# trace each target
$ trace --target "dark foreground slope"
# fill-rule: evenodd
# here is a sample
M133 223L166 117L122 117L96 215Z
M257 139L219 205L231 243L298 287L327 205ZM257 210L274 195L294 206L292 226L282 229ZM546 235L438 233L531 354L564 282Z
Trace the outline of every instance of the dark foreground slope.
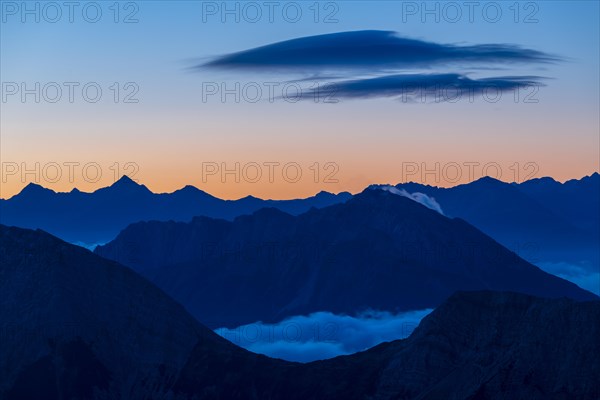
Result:
M408 339L385 343L362 353L299 366L294 364L272 364L270 360L245 354L217 353L203 345L198 345L175 387L177 392L209 399L328 399L477 400L511 399L518 400L560 400L564 399L593 400L600 398L600 363L597 358L600 352L600 301L577 303L566 299L543 299L510 292L462 292L454 295L422 321L420 325Z
M423 320L410 338L380 345L363 353L305 365L275 360L250 353L231 344L197 323L176 303L154 286L124 267L96 256L85 250L65 243L43 232L0 226L0 325L2 336L0 343L0 399L15 400L200 399L525 399L598 399L600 302L577 302L565 299L542 299L514 293L480 292L455 294Z
M125 267L101 258L82 248L68 244L44 232L0 226L0 399L110 399L114 398L133 399L161 398L169 390L192 349L203 339L213 347L234 347L230 343L218 337L201 325L178 304L152 284Z
M202 322L212 328L224 326L233 327L257 321L275 322L291 316L321 311L352 314L371 309L395 312L436 307L457 290L507 290L545 297L568 297L589 301L598 297L560 278L546 273L522 259L464 221L448 218L410 199L378 189L368 189L347 202L293 216L274 209L263 209L249 216L238 217L232 222L197 217L190 223L160 222L139 223L129 226L112 242L96 249L97 254L128 266L150 279L181 303Z

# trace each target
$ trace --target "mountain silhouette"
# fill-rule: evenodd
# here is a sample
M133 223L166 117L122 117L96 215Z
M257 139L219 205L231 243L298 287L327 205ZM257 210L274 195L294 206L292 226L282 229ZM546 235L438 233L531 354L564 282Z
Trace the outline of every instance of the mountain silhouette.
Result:
M543 299L516 293L483 291L455 293L424 319L409 338L382 344L361 353L307 364L291 363L254 354L239 348L199 324L179 305L156 287L127 268L97 256L82 248L68 244L42 231L34 231L0 225L0 290L0 325L2 336L0 344L0 397L7 400L28 399L61 400L90 399L266 399L419 399L596 399L600 393L598 354L600 350L600 301L578 302L567 299Z
M563 262L578 263L585 261L596 269L600 262L598 251L600 220L600 175L595 174L581 179L568 181L562 184L550 178L535 179L518 184L514 183L510 184L488 177L466 184L448 188L444 188L413 183L400 184L395 187L412 192L420 192L432 197L440 204L446 215L462 218L488 234L508 248L515 251L530 262Z
M448 218L410 199L379 189L368 189L346 202L294 216L270 207L229 221L197 216L190 223L166 222L143 222L130 225L111 242L96 248L95 253L130 267L152 281L184 305L192 314L209 327L234 327L258 321L277 322L287 317L321 311L343 314L354 314L371 309L395 312L435 307L457 290L508 290L546 297L569 297L582 300L591 300L597 297L562 279L541 271L463 220Z
M271 359L251 357L247 354L220 354L201 344L194 351L174 388L177 393L211 399L237 398L242 399L346 399L350 400L369 399L435 400L444 399L493 400L516 399L540 400L555 399L597 399L600 394L600 384L597 379L600 369L596 356L600 350L600 301L578 303L568 299L541 299L514 292L457 292L424 319L409 338L382 344L361 353L302 365L273 363ZM245 388L253 388L249 395Z
M518 185L519 190L536 200L546 208L580 228L591 234L596 238L600 237L600 176L597 172L578 180L574 179L562 183L558 182L551 178L533 179L522 183Z
M322 207L347 200L351 195L345 192L336 195L323 192L307 199L285 200L265 200L249 197L231 201L218 199L192 186L187 186L172 193L154 194L146 187L135 182L126 175L110 186L99 189L92 193L86 193L76 190L66 193L58 193L35 184L29 184L20 193L9 199L0 201L0 223L7 225L33 229L42 229L67 241L91 244L104 243L112 239L129 224L140 221L159 220L189 221L195 216L203 215L217 218L232 219L237 216L251 213L263 207L276 207L294 215L307 211L313 207Z
M68 244L42 231L34 231L0 225L0 288L1 292L0 323L2 337L0 347L0 399L42 399L46 400L108 398L146 399L160 397L174 383L190 352L202 339L213 343L214 347L228 347L233 346L202 326L177 303L152 284L129 269L97 256L83 248ZM93 397L94 393L105 397Z
M410 193L423 193L435 199L447 215L464 219L532 263L553 262L583 263L595 270L600 263L598 244L600 238L600 175L596 172L590 176L561 183L551 178L542 178L511 184L486 177L470 183L449 188L444 188L413 183L398 184L397 188L406 190ZM35 184L29 184L18 194L7 200L0 199L0 224L44 230L70 242L93 245L110 241L129 224L141 221L174 221L189 222L195 215L231 220L241 215L247 215L265 207L273 207L293 215L304 213L313 207L321 208L347 201L352 195L346 192L335 194L323 192L305 199L285 200L263 200L250 196L236 200L221 200L192 186L187 186L172 193L156 194L125 176L111 186L88 194L75 189L68 193L58 193Z

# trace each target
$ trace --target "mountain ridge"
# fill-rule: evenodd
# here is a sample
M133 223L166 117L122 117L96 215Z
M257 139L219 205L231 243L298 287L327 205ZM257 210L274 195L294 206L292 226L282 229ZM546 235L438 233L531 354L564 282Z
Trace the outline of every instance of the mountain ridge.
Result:
M391 341L356 354L304 364L272 359L240 349L198 323L177 303L152 284L121 265L104 259L43 232L0 225L0 277L0 325L3 339L0 343L0 397L10 400L34 399L59 400L124 398L138 400L174 398L178 400L221 399L325 400L333 398L356 399L452 400L465 399L596 399L600 391L597 379L600 369L596 356L600 350L600 301L576 301L568 299L546 299L517 293L488 291L456 292L425 318L407 339Z
M553 297L564 295L591 299L597 297L571 283L541 271L462 219L446 217L412 199L383 190L367 189L346 202L308 211L296 216L271 208L264 208L252 214L240 216L231 221L198 216L189 223L152 221L133 224L119 234L116 239L95 249L97 254L128 266L152 281L187 307L190 312L211 328L234 327L258 321L277 322L287 317L322 311L353 314L369 309L398 312L435 307L456 290L476 289L515 290L537 295Z
M363 352L310 363L303 366L284 364L270 365L269 359L251 359L247 357L220 359L203 345L195 349L175 386L176 392L216 398L283 398L291 400L344 398L349 399L457 400L461 399L476 400L526 399L537 400L572 398L594 400L600 393L600 385L594 378L600 371L594 355L600 350L600 345L595 338L600 332L600 301L578 302L566 299L542 299L518 293L481 291L455 293L424 319L408 338L380 344ZM239 387L214 385L215 394L203 389L207 383L232 376L253 375L245 383L253 387L252 395L242 396ZM240 370L237 374L229 372L235 364ZM207 370L206 364L214 365L214 371ZM581 323L589 327L581 333Z
M294 214L302 213L313 207L321 207L346 200L352 196L348 192L326 195L320 193L304 199L282 200L264 200L249 196L235 200L223 200L213 196L193 186L188 185L171 193L153 193L145 186L134 182L131 178L124 176L112 185L92 192L73 191L69 192L56 192L31 183L20 193L7 200L0 200L0 223L32 229L40 228L70 242L93 244L104 243L112 239L129 224L140 221L157 220L189 221L195 216L204 215L231 220L237 216L250 213L264 207L277 207Z
M404 189L412 195L420 193L434 200L450 216L461 217L533 263L567 263L595 272L600 262L597 244L600 238L600 174L594 173L586 177L561 183L547 177L530 180L522 183L506 183L490 177L448 188L412 183L397 184L395 188ZM188 221L200 215L231 220L240 215L249 214L263 207L275 207L296 216L310 210L348 201L353 195L347 192L335 194L320 192L309 198L288 200L264 200L253 197L247 197L235 200L221 200L193 186L188 185L171 193L155 193L127 178L122 178L116 184L90 193L76 191L56 193L33 183L9 200L0 200L0 223L34 229L41 228L73 243L82 243L89 247L112 240L130 224L140 221Z

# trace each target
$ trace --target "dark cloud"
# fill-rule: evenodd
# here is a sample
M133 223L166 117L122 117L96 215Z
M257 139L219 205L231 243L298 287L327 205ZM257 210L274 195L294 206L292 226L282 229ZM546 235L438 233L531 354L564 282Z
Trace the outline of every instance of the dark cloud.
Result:
M559 61L557 57L538 51L507 44L456 45L452 44L441 44L402 37L392 31L364 30L327 34L297 38L222 56L200 66L221 69L239 69L273 71L297 70L306 72L317 70L375 70L380 72L401 70L409 68L428 68L436 65L463 64L474 65L478 64L519 63L549 63Z
M371 78L344 80L327 84L315 89L311 89L304 97L309 100L317 97L331 101L340 99L386 97L396 97L403 101L421 100L430 102L437 101L453 101L466 98L470 96L484 94L490 98L494 98L503 92L543 86L541 81L545 78L533 76L512 76L476 79L472 79L460 74L396 74Z
M402 37L394 32L370 30L335 33L297 38L222 56L197 67L224 70L282 73L294 73L298 75L296 79L287 81L296 88L287 100L314 99L325 102L336 102L342 99L360 99L380 97L390 97L409 102L452 102L467 98L471 101L475 95L489 96L492 101L504 92L523 88L534 90L542 86L542 77L528 76L472 77L472 73L466 76L467 71L486 71L503 69L512 64L544 64L560 61L558 57L546 53L509 44L489 44L469 45L443 44ZM459 69L461 73L447 73L453 69ZM430 72L435 68L437 72Z

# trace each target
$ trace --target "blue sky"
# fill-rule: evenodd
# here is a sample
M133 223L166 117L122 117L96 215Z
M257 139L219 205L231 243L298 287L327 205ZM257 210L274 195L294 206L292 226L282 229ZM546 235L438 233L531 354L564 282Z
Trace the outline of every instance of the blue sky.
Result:
M114 22L113 2L98 2L103 13L97 24L86 21L80 9L89 7L89 2L79 2L71 24L64 6L58 23L48 22L53 10L40 11L40 23L30 14L21 22L22 2L2 2L1 48L1 73L2 83L97 82L103 90L102 101L92 104L77 98L73 103L62 100L57 103L20 101L17 94L2 101L2 159L30 165L36 162L95 161L107 169L114 162L135 162L140 166L138 178L156 191L170 191L190 182L222 197L238 197L249 194L265 197L289 198L321 191L357 190L371 183L398 183L401 179L398 160L422 162L498 162L507 170L514 163L537 162L541 175L552 175L562 180L585 175L598 169L599 48L599 3L594 1L478 2L470 22L466 2L453 2L463 15L453 24L455 9L444 3L428 2L427 7L440 10L438 23L435 14L423 14L423 3L395 1L275 2L274 22L270 22L265 2L250 2L264 13L257 23L246 20L255 14L242 14L248 3L228 2L228 8L240 7L239 23L234 14L222 15L222 2L180 1L119 2L118 24ZM481 101L452 104L401 104L389 99L353 100L334 105L305 103L221 101L218 96L203 102L202 90L207 82L259 82L292 79L274 74L232 73L191 68L221 55L295 38L365 29L393 31L404 37L442 44L466 45L489 44L512 44L565 58L553 65L512 65L491 71L467 70L471 77L514 75L535 75L549 78L536 96L536 105L506 100L493 104ZM200 181L202 161L229 162L270 161L297 162L307 168L315 162L339 164L339 183L328 185L310 180L292 186L287 182L250 184ZM45 184L60 189L77 186L90 189L109 182L90 183L82 179ZM4 182L0 197L8 197L26 184L22 179ZM137 103L123 105L124 84L135 83ZM111 102L113 82L120 83L119 103ZM303 12L297 23L288 22L297 8ZM452 68L443 66L431 72L451 72ZM129 14L137 23L122 23ZM491 23L498 8L503 15ZM327 16L337 22L324 23ZM315 9L320 11L315 23Z

